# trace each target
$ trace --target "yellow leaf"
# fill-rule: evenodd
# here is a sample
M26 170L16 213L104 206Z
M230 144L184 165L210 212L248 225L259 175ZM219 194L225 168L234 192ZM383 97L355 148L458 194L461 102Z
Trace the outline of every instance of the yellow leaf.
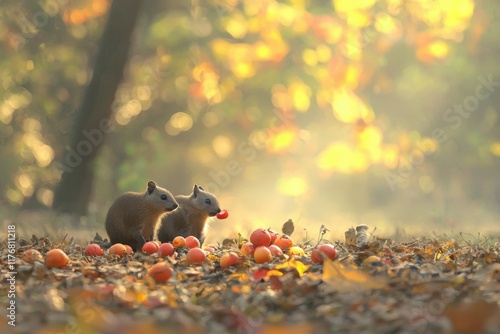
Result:
M300 277L301 276L310 268L310 265L306 265L299 261L294 258L291 259L291 260L285 263L276 266L275 269L277 270L284 269L288 269L292 268L296 270Z
M341 291L379 289L384 287L387 285L381 279L371 276L367 273L362 271L357 268L347 264L342 264L337 261L333 261L326 259L323 265L323 280L334 288L339 291Z
M281 271L273 269L274 270L269 270L266 275L266 277L276 276L280 276L279 277L284 275Z
M244 282L245 282L249 281L249 278L247 274L245 273L237 273L239 272L232 274L228 277L228 280L238 280Z

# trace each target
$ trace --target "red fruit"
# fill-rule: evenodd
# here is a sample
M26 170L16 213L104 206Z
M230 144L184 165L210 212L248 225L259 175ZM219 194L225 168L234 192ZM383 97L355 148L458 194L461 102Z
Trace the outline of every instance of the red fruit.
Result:
M293 245L293 240L287 235L280 235L279 237L278 235L274 243L274 244L281 248L283 250L291 248Z
M188 252L186 256L186 259L189 263L194 264L201 264L206 259L206 255L204 251L201 248L197 247L195 248L191 248Z
M242 245L240 249L241 254L246 255L244 256L252 255L254 252L255 248L253 244L249 242L247 242Z
M200 241L194 236L189 236L185 238L186 246L189 248L193 248L198 247L199 249L200 245Z
M49 251L48 251L45 258L45 265L50 268L55 267L61 268L62 267L66 266L69 262L69 257L62 250L58 249L53 249Z
M101 256L103 253L103 251L101 247L97 244L90 244L88 245L87 245L84 252L85 252L85 255L90 256Z
M238 264L240 259L238 255L237 254L233 252L228 252L230 253L226 253L220 257L220 264L223 268L231 266Z
M204 248L204 251L211 253L214 253L215 252L215 248L211 246L208 246Z
M271 237L270 233L266 230L261 228L259 228L252 232L250 236L250 241L255 247L262 246L269 246L271 242Z
M174 247L171 243L167 242L169 243L162 243L159 248L158 252L158 256L160 257L164 257L173 255L174 253Z
M228 216L228 212L227 210L223 210L221 211L215 216L219 219L226 219Z
M152 254L158 252L159 248L158 244L152 241L148 241L143 245L142 250L143 253Z
M271 245L270 244L269 249L274 257L281 257L283 254L282 249L275 245Z
M171 267L168 263L164 262L159 262L161 263L157 263L150 267L148 271L148 275L154 278L156 282L165 282L169 280L171 278L173 271Z
M254 254L254 259L256 263L265 263L271 260L272 258L272 254L268 247L264 246L260 246L256 248Z
M311 260L315 263L323 263L325 258L329 258L331 260L335 260L336 256L336 250L334 246L330 244L323 244L318 246L312 251L311 256Z
M258 281L265 278L266 277L268 272L269 272L269 269L265 268L260 268L256 270L255 270L253 274L253 278Z
M275 231L270 229L266 230L268 231L271 237L271 244L274 244L275 241L278 235L279 234Z

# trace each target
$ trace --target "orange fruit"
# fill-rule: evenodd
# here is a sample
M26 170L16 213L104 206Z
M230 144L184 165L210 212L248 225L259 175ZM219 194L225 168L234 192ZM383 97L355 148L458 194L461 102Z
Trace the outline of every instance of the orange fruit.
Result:
M157 283L158 282L162 283L168 281L171 277L173 273L173 270L169 264L165 262L159 262L150 267L148 271L148 275L152 277L153 277Z
M172 243L175 248L182 246L186 246L186 240L185 238L181 236L178 236L173 239Z
M264 246L260 246L256 248L254 252L254 258L255 262L260 264L265 263L271 260L272 258L272 254L268 247Z
M109 248L109 254L112 254L117 255L121 257L126 256L124 255L128 254L127 249L124 245L120 243L116 243Z
M45 265L50 268L56 267L60 268L66 266L69 262L69 257L60 249L53 249L49 251L48 251L45 257Z
M22 260L28 263L33 264L35 260L42 260L43 258L40 252L34 249L29 249L25 251L22 257Z

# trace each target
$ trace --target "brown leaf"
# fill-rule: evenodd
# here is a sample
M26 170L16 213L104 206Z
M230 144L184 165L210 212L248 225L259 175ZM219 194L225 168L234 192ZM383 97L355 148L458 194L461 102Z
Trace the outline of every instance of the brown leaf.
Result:
M292 220L290 218L288 221L283 224L282 229L282 233L287 234L285 235L291 236L291 235L294 231L294 224Z

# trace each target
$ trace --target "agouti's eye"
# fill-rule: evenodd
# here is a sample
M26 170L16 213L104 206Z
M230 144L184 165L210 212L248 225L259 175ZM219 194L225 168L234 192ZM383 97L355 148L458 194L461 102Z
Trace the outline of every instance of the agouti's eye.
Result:
M163 200L166 200L167 199L167 195L163 194L159 197Z
M205 199L205 203L208 205L212 204L211 203L210 199Z

